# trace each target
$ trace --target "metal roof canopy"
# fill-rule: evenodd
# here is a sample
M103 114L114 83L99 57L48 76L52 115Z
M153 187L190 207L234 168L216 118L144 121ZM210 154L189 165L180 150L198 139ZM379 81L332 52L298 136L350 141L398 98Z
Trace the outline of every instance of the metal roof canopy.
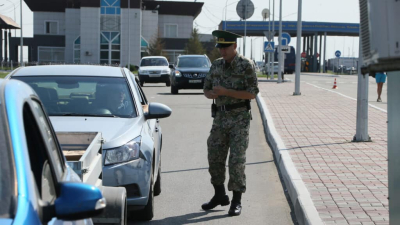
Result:
M6 16L0 14L0 29L20 29L19 25L14 21L10 18Z
M340 23L318 22L306 22L302 21L302 36L308 36L315 35L317 32L320 36L326 32L328 36L353 36L358 37L359 33L360 25L357 23ZM247 36L264 36L264 31L268 31L269 27L269 21L247 21ZM225 22L226 24L226 30L240 35L244 35L244 21L222 21L219 25L219 29L222 30L225 28ZM297 21L282 21L282 32L288 32L292 38L297 36ZM279 28L279 21L275 21L275 28L276 32ZM272 29L273 23L271 20L271 31ZM278 35L277 31L275 36Z

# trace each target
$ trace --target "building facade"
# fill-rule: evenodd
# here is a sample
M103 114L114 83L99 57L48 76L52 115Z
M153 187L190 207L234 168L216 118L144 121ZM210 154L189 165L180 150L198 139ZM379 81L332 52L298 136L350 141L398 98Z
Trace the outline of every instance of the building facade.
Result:
M167 41L171 39L189 39L193 28L193 21L201 11L203 3L189 2L171 2L143 0L24 0L33 12L34 38L24 38L24 46L28 46L28 57L30 62L47 63L61 63L100 64L118 64L124 66L128 64L138 65L142 56L150 42L159 37ZM10 38L10 59L18 61L18 52L19 38ZM165 49L165 53L184 50L180 46L169 46L173 49Z

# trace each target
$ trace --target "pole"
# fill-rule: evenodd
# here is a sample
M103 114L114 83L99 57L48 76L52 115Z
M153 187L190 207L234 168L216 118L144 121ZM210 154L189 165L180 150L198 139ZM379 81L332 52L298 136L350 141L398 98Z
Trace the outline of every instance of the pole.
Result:
M369 78L368 74L365 75L361 74L361 67L363 63L359 63L358 68L358 77L357 100L357 108L356 129L356 133L353 139L354 142L359 142L372 141L368 134L368 100ZM359 54L359 61L362 62L363 58L362 53L362 46L361 31L360 31Z
M130 22L130 0L128 0L128 63L127 67L128 65L128 70L130 70L130 66L131 62L130 57L130 32L131 34L130 29L131 31Z
M244 21L245 25L244 32L244 36L243 51L243 56L247 55L246 54L246 38L247 24L246 20L247 14L247 7L248 1L246 1L246 3L244 7Z
M400 140L398 135L400 128L400 122L399 118L400 110L400 98L398 97L400 94L399 83L400 85L400 71L394 71L390 72L387 72L387 78L390 82L387 82L387 120L388 118L387 127L387 148L388 152L387 156L388 166L388 194L390 195L389 202L390 205L389 210L389 214L390 224L400 224L399 210L400 194L398 190L399 180L400 176L399 172L399 164L398 160L400 156Z
M327 34L325 31L324 36L324 55L323 59L324 61L324 65L323 63L324 67L323 70L325 74L327 72L326 69L327 68L325 64L326 63L325 59L326 61L326 38Z
M272 53L268 52L268 68L267 66L268 70L267 73L268 73L270 80L273 75L273 67L271 67L271 54ZM267 41L271 42L271 24L270 15L268 19L269 21L269 35L268 39L270 39ZM269 8L270 10L271 1L269 0Z
M302 0L298 0L298 12L297 31L297 35L296 54L295 75L295 91L293 95L301 95L300 88L300 79L301 59L301 52L300 54L301 49L301 45L302 27Z
M225 12L225 16L224 29L226 32L226 22L227 8L227 4L228 0L226 1Z
M318 72L321 72L321 68L322 60L321 61L322 57L322 35L320 35L319 50L319 67Z
M282 39L282 0L280 0L280 8L279 25L279 36L278 40L279 44L278 55L279 53L278 60L279 58L278 75L278 83L281 83L282 81L282 70L281 72L282 64L282 53L281 49Z
M20 17L21 25L20 23L21 28L20 43L21 41L20 46L20 63L21 67L24 66L23 57L23 22L22 11L23 3L22 5L22 0L20 0Z
M272 38L270 39L273 41L274 41L275 31L275 0L273 0L273 18L272 33L274 34ZM274 47L274 52L270 53L272 57L271 62L272 60L272 67L270 64L272 76L269 78L273 80L274 78L273 65L275 61L275 49Z

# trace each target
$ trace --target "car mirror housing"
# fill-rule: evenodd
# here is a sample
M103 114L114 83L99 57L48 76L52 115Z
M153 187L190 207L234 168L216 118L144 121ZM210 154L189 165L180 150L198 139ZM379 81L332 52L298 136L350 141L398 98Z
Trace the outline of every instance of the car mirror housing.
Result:
M59 219L68 220L76 220L88 218L98 215L102 213L106 205L106 201L103 197L101 191L97 187L83 183L64 182L66 183L60 183L60 195L55 201L54 205L56 217Z
M171 115L172 111L169 107L163 104L159 103L151 103L149 104L148 113L145 114L145 118L148 119L156 119L169 117Z

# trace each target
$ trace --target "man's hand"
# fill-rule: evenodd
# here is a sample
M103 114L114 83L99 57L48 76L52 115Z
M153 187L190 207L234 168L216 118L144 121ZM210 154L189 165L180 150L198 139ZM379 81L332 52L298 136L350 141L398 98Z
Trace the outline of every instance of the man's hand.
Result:
M221 86L217 86L213 87L213 92L218 95L227 95L228 89L225 88Z
M205 96L209 99L215 99L219 96L212 90L204 90L204 92Z

